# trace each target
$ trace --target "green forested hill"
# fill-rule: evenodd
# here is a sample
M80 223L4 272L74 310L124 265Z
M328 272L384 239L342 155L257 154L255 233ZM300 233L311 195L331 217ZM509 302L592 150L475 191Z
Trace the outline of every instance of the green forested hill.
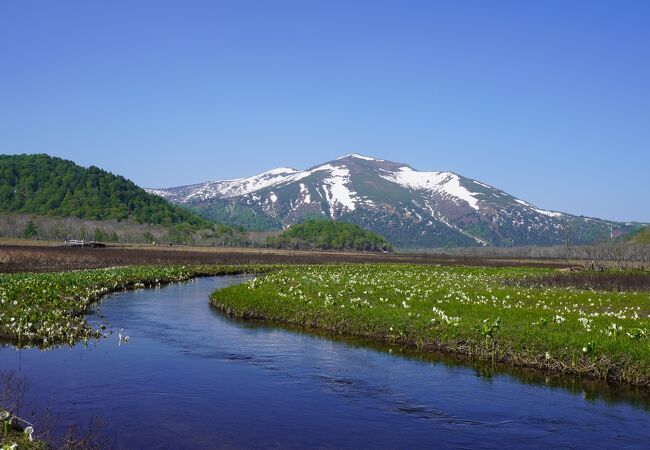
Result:
M189 225L194 227L210 225L205 220L190 212L170 204L162 198L148 193L124 177L114 175L96 167L83 168L70 161L42 154L34 155L0 155L0 213L26 213L66 217L71 216L93 220L114 219L121 220L130 219L140 223L168 225Z
M643 244L650 244L650 227L646 227L638 232L631 236L630 241L634 243Z
M353 224L326 220L312 220L299 224L293 225L278 236L267 238L267 245L276 248L288 248L309 249L314 248L325 249L344 250L348 249L364 251L392 251L392 245L382 237Z

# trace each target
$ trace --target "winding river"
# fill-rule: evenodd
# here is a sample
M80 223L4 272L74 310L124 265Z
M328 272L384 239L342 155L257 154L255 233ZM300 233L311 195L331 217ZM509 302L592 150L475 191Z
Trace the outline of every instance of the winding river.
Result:
M49 408L56 416L54 432L60 434L74 423L84 428L93 417L100 419L99 435L114 448L351 448L592 448L647 448L650 442L650 402L646 390L625 390L573 380L552 379L529 372L499 371L387 348L376 348L358 341L334 339L279 327L227 319L208 305L208 295L215 289L247 280L243 275L200 279L156 289L130 291L111 295L97 305L88 318L96 326L106 324L110 337L91 344L42 351L31 349L18 351L10 346L0 347L0 370L17 370L30 381L26 400L42 411ZM130 340L125 345L117 340L121 328Z

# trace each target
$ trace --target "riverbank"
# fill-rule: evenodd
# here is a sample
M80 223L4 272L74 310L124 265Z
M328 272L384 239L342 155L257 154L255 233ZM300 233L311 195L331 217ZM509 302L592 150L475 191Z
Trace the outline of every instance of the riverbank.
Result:
M0 448L5 449L11 449L14 444L16 445L15 450L43 450L51 448L44 441L38 440L30 441L24 431L17 429L13 429L4 434L0 434Z
M32 426L27 427L21 426L21 420L0 407L0 448L4 449L9 448L33 450L42 450L50 448L47 443L41 440L32 438L32 435L34 430Z
M52 273L30 273L0 274L0 339L8 341L17 346L33 346L46 347L65 344L72 345L79 341L87 341L101 336L103 330L95 330L88 326L84 316L89 306L103 296L116 291L157 286L184 281L195 277L244 273L254 271L258 273L268 270L269 266L225 265L203 265L201 266L139 266Z
M650 347L648 343L650 308L647 291L621 292L544 286L539 282L529 282L548 276L556 276L554 270L529 268L431 267L407 265L341 265L325 266L284 267L244 284L215 292L210 299L213 305L231 316L292 324L307 328L368 338L376 341L411 346L426 351L443 351L471 358L545 370L555 373L565 373L645 386L650 385Z

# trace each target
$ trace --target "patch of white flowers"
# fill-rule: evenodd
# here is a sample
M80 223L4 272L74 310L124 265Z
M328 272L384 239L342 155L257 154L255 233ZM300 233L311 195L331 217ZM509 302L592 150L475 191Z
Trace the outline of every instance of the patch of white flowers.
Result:
M552 319L554 323L559 324L565 323L566 319L564 316L560 315L555 315Z
M456 326L460 323L460 319L459 317L449 316L442 310L434 306L432 309L433 313L437 315L439 317L437 318L431 319L431 321L435 321L439 320L448 324L452 324L452 325Z
M585 317L579 317L578 320L588 333L589 332L591 331L591 327L592 319L589 319Z

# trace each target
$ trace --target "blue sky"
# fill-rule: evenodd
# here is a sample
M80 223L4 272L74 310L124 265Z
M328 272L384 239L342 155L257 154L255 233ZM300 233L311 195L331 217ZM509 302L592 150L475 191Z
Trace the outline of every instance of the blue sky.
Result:
M146 187L166 187L216 179L247 176L278 166L305 168L351 152L407 163L421 170L449 170L486 182L544 208L619 220L650 221L650 1L447 1L276 1L115 1L107 2L6 0L0 3L0 153L47 153L119 173Z

